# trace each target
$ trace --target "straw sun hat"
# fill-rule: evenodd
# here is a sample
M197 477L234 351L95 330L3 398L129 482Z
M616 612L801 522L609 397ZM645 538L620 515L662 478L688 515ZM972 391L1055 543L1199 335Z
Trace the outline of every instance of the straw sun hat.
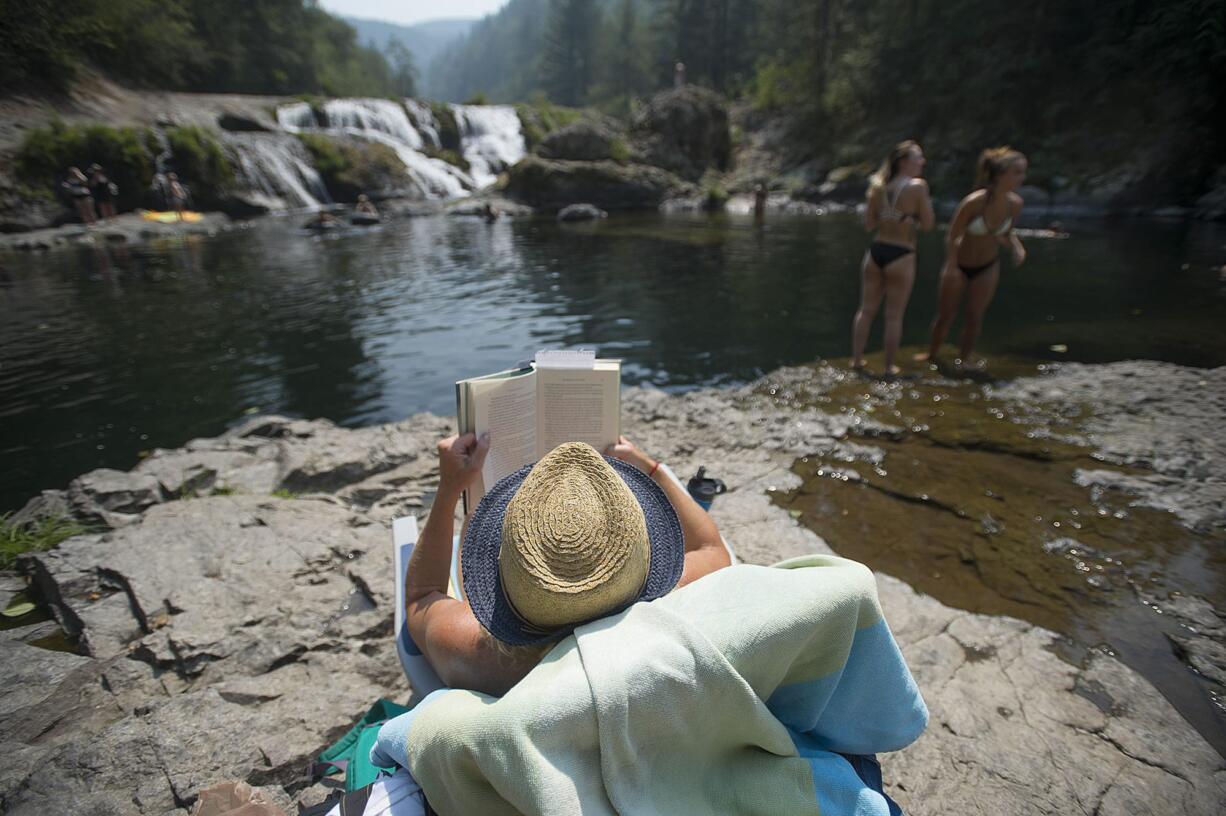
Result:
M498 641L517 646L559 639L579 625L620 611L637 601L657 599L671 590L681 576L684 554L683 536L675 511L662 489L643 472L619 460L606 458L584 442L562 444L536 463L502 479L484 496L469 521L462 552L464 591L477 619Z

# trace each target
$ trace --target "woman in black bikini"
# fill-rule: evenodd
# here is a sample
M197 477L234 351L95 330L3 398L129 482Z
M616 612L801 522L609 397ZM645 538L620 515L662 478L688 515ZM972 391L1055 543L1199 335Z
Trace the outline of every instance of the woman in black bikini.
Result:
M853 323L852 366L859 369L864 367L864 350L872 323L883 300L885 304L884 351L885 374L896 375L900 370L894 363L902 334L902 320L914 281L915 267L915 227L930 231L936 222L927 183L920 176L926 163L922 150L915 141L904 141L893 149L879 170L870 178L865 219L866 230L877 232L862 263L862 301Z
M935 361L957 312L965 289L967 296L959 362L968 364L981 329L983 317L996 291L1000 273L999 255L1001 247L1010 247L1014 266L1024 263L1027 252L1012 228L1022 212L1023 200L1015 191L1025 182L1028 161L1023 154L1006 146L983 151L979 160L977 182L979 189L964 198L955 213L946 238L946 260L941 274L937 313L932 325L929 352L915 356L917 361Z

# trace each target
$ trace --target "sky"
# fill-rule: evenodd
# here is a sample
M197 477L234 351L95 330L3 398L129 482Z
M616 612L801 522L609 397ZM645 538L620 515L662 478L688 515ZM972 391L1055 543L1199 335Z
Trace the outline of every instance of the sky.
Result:
M411 24L437 19L478 18L495 11L504 4L507 0L320 0L320 6L326 10L337 15L382 20L403 24Z

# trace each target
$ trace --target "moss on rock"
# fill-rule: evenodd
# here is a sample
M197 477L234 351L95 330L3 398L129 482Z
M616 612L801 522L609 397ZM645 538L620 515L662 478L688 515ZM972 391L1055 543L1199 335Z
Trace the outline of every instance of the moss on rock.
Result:
M330 195L335 201L354 202L361 193L377 195L401 190L407 182L404 165L393 149L383 144L354 139L343 139L324 134L302 133L298 137L311 156L314 164Z
M429 105L434 116L438 123L438 132L441 149L454 151L458 154L461 147L461 137L457 121L451 107L445 102L431 101Z
M526 147L530 151L549 134L578 121L585 115L583 110L556 105L542 98L530 103L520 103L515 106L520 120Z
M470 172L470 163L458 150L443 148L436 148L426 147L422 151L430 157L444 161L466 172Z
M192 192L197 207L210 207L217 205L234 180L234 171L225 151L219 141L208 131L196 126L184 126L167 129L166 135L171 151L174 170Z

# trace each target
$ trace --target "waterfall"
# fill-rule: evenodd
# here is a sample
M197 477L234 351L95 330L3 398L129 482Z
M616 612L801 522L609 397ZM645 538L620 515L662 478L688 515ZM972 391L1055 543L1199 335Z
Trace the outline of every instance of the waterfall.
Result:
M225 138L238 160L238 175L241 182L260 194L270 209L285 209L289 207L302 207L317 210L322 203L332 203L328 193L304 148L296 138L279 134L243 133L228 133Z
M305 102L298 102L279 106L276 111L276 117L279 125L288 132L294 132L314 128L316 124L314 113L309 104Z
M423 139L409 121L404 108L400 104L384 99L360 99L329 99L324 105L328 128L363 134L374 132L382 133L414 150L420 150L424 145Z
M495 181L498 174L524 157L526 148L518 115L513 106L505 105L451 105L460 132L463 156L469 162L471 175L479 187L487 186Z
M413 121L414 126L431 148L441 148L441 142L438 130L440 124L429 105L407 97L404 101L405 107Z
M473 179L461 170L441 160L432 158L421 152L427 142L410 121L405 108L398 103L382 99L333 99L324 103L323 112L327 125L322 132L355 136L384 144L393 149L404 164L408 175L426 198L445 198L465 196L476 186ZM278 121L284 129L292 133L318 129L313 112L304 102L278 107ZM436 127L432 138L437 143L438 136Z

